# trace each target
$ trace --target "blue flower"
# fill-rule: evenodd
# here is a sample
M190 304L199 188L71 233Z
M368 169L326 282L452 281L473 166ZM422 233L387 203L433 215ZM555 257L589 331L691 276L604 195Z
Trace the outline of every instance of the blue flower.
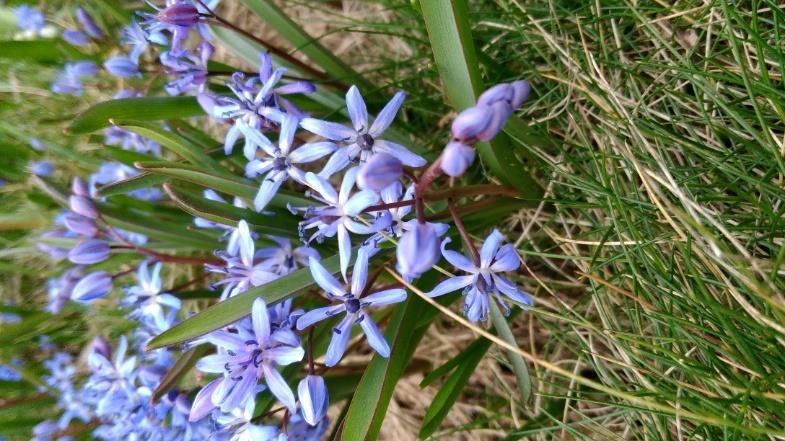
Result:
M411 167L420 167L426 164L425 159L413 153L403 146L380 138L392 122L404 100L405 94L401 91L397 92L376 117L373 123L369 125L368 116L366 105L357 87L353 85L346 94L347 109L353 125L353 129L336 123L310 118L304 118L301 122L301 126L306 130L331 140L346 144L331 156L320 175L328 177L344 168L353 160L359 156L361 161L367 161L373 154L381 152L387 153L397 158L405 165Z
M143 319L151 318L159 329L167 329L169 325L164 307L168 307L178 311L181 307L181 301L176 297L170 294L161 292L162 287L162 283L160 275L161 267L161 262L155 264L151 273L149 270L147 260L138 267L138 285L133 286L128 289L125 304L138 308L133 314L134 317L139 317Z
M449 238L442 243L442 254L452 265L469 274L462 276L453 276L441 282L431 291L427 294L431 297L436 297L464 288L464 313L471 322L487 321L490 298L491 294L501 306L506 315L510 309L502 294L519 305L532 305L532 300L529 294L520 290L516 285L499 273L514 271L520 266L520 259L512 243L500 247L503 237L498 230L494 230L486 239L480 251L480 265L476 265L463 255L457 252L445 249L445 245L449 242Z
M34 175L38 176L47 177L51 176L54 172L55 168L53 163L45 160L31 162L29 166L30 172Z
M61 277L50 279L47 283L47 290L49 299L49 303L46 309L50 312L56 314L71 300L73 290L78 281L83 277L83 267L78 266L68 270Z
M300 404L302 416L307 423L312 426L316 426L325 418L329 404L329 397L327 388L323 377L314 375L308 375L299 382L298 387L298 396Z
M89 274L81 279L79 281L74 287L72 293L72 299L78 302L89 302L98 298L106 296L112 290L112 278L105 271L98 271Z
M338 194L327 180L310 172L306 173L306 182L317 194L309 195L326 205L319 207L296 208L288 207L294 212L303 211L305 220L301 222L299 227L301 236L308 230L313 228L317 230L306 242L316 239L319 243L326 237L333 237L337 235L341 268L341 271L345 279L351 254L352 246L349 232L360 234L372 234L389 225L389 218L376 218L374 224L359 223L361 212L366 208L378 202L379 198L378 194L370 190L363 190L351 195L351 191L355 183L358 168L354 167L346 172Z
M90 40L88 36L83 32L78 30L72 29L65 29L61 35L64 40L70 44L76 46L85 46L89 44Z
M14 11L19 29L26 31L32 31L36 33L40 32L44 26L44 16L40 10L25 4L15 7Z
M256 262L254 241L246 221L242 220L238 223L237 234L237 245L239 249L239 256L233 256L226 253L216 253L225 261L225 265L207 265L208 271L227 275L224 279L214 285L225 285L221 296L222 300L246 291L252 286L259 286L273 280L277 279L279 275L269 271L266 265L262 262ZM228 247L232 247L231 241Z
M166 30L172 34L172 44L170 50L176 53L183 50L182 44L188 37L191 29L198 29L203 38L209 38L209 31L205 28L201 27L203 21L201 15L208 12L200 9L194 2L187 0L167 0L164 8L157 10L157 14L147 13L139 13L144 19L142 23L150 34L159 33Z
M296 270L300 267L308 266L309 258L320 259L319 253L313 248L305 246L293 248L291 241L287 238L272 236L266 236L275 243L277 246L261 248L256 253L256 257L264 259L263 263L266 270L281 275L286 275Z
M139 58L147 49L150 43L154 43L162 45L167 45L167 38L161 32L152 32L149 34L142 29L138 22L134 20L132 23L124 28L121 42L126 45L130 45L132 48L129 54L130 59L138 63Z
M242 325L236 327L237 333L232 333L225 331L215 331L207 336L206 340L218 347L218 353L201 358L196 365L197 369L206 373L223 374L202 389L196 396L192 410L198 409L200 414L206 414L203 407L219 407L224 412L229 412L238 407L245 405L253 396L259 380L263 378L271 393L294 413L296 405L294 395L285 380L277 370L276 366L284 366L303 360L304 350L300 347L280 343L271 327L266 305L260 297L253 302L250 327ZM204 403L209 398L209 404Z
M110 74L119 78L129 78L137 76L142 76L138 68L137 61L125 56L116 56L106 60L104 63L104 67Z
M80 96L83 92L83 85L81 81L82 78L95 76L98 72L98 67L95 63L88 61L81 61L73 63L66 63L64 70L57 74L54 81L51 86L52 92L63 94L68 94L76 96Z
M439 259L439 231L435 225L427 222L416 222L413 226L407 229L400 239L396 248L397 266L398 271L402 274L405 279L410 280L418 277L423 273L429 270Z
M69 252L69 260L75 264L84 265L89 265L101 262L105 260L109 257L110 250L109 245L106 241L98 239L88 239L80 242Z
M381 191L399 180L403 173L403 165L399 159L388 154L384 153L379 153L372 156L370 159L360 166L357 182L359 188L377 191Z
M208 71L207 64L214 51L214 47L208 42L204 41L198 47L199 52L198 55L185 50L180 54L174 54L170 52L163 52L160 57L161 63L169 69L166 72L177 77L175 79L167 83L165 87L167 92L171 95L179 95L188 92L194 92L199 93L205 90Z
M252 160L246 165L246 176L252 178L260 174L265 174L259 190L254 200L255 211L262 211L273 198L282 184L289 178L306 185L304 173L297 165L315 161L336 150L337 146L330 142L317 142L305 144L296 149L292 150L295 134L298 124L297 118L287 114L282 121L279 136L277 148L268 142L266 138L260 138L260 146L268 158Z
M104 34L103 30L98 26L90 14L82 7L78 7L76 11L76 17L79 22L82 26L85 31L89 36L93 38L98 39L102 38Z
M345 311L345 316L333 330L332 338L327 351L325 362L326 366L334 366L339 362L345 351L351 332L352 326L356 324L360 325L370 344L381 357L389 357L390 349L383 335L369 314L365 313L367 307L375 307L397 303L406 299L406 292L402 289L389 289L363 296L366 289L368 270L368 256L365 250L361 249L358 253L352 275L351 287L348 293L344 288L316 259L310 259L309 266L313 277L317 284L324 289L327 298L337 304L315 309L304 314L297 320L297 330L303 330L318 322L341 313Z

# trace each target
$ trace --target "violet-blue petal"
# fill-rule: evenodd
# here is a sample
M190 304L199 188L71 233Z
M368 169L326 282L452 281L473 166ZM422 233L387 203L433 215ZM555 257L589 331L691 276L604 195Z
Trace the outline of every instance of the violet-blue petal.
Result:
M309 94L315 92L316 88L312 82L303 80L301 81L295 81L275 88L274 92L279 95L296 94Z
M216 407L212 402L210 397L211 397L215 389L224 378L216 378L201 389L197 394L193 402L188 419L191 422L198 421L210 413Z
M444 173L452 177L458 177L464 174L467 169L471 166L474 161L477 153L473 147L454 141L447 144L441 156L440 166Z
M353 139L356 135L355 131L343 125L337 123L310 118L305 118L300 122L300 126L304 129L310 132L334 141L345 141Z
M481 133L477 135L477 139L484 141L488 141L497 135L502 129L506 123L512 111L511 105L506 101L497 101L488 107L492 114L492 119L488 126Z
M231 357L225 354L218 354L208 355L199 359L196 363L195 367L200 371L206 373L222 373L226 371L225 364L231 360Z
M414 228L404 233L399 241L396 252L398 267L404 277L411 279L419 276L424 272L430 269L439 259L439 244L438 237L434 228L430 225L426 223L417 223Z
M324 167L319 173L320 177L328 178L335 173L344 169L350 164L352 158L348 155L349 147L344 147L336 150L330 157Z
M296 402L294 394L284 379L274 367L265 363L261 365L264 373L265 381L272 394L293 413L296 411Z
M487 106L473 106L462 111L453 121L451 129L452 137L457 140L468 141L474 139L489 126L492 120L493 114Z
M90 239L82 241L72 248L69 254L69 260L76 264L85 265L89 265L101 262L108 258L110 250L108 243L106 241L95 239Z
M252 322L253 328L257 341L264 342L269 338L271 331L269 317L266 304L262 298L256 298L252 307Z
M311 143L305 143L289 154L289 160L293 163L306 163L315 161L333 152L337 149L337 145L331 142L315 142Z
M265 176L254 200L254 207L258 213L265 208L276 194L280 187L286 179L287 173L284 171L272 171Z
M128 78L141 75L140 74L138 67L135 61L125 56L117 56L109 59L104 63L104 67L111 75L121 78Z
M368 253L361 248L358 252L353 269L350 292L356 296L359 296L363 291L367 282L368 270Z
M405 98L405 93L402 91L398 91L379 113L373 122L369 130L370 135L375 138L382 134L392 123Z
M282 346L274 347L266 350L266 355L269 359L274 361L276 365L282 366L286 366L303 360L305 353L302 347L296 346Z
M432 290L426 293L429 297L436 297L462 289L471 284L472 280L476 276L470 275L460 276L450 277L441 282Z
M83 32L78 30L72 29L67 29L62 32L61 36L64 40L70 44L76 46L84 46L88 45L90 41L88 36Z
M347 109L355 131L360 132L368 128L368 115L366 105L361 94L356 86L352 85L346 94Z
M500 248L494 256L493 263L490 267L491 271L498 272L508 272L516 270L520 265L520 259L513 245L511 244L506 244Z
M336 305L318 308L307 312L298 318L296 326L298 330L302 331L312 325L328 318L334 315L344 309L344 304Z
M69 205L71 210L76 213L91 219L96 219L98 216L98 211L94 204L92 200L85 196L71 195L69 198Z
M459 269L466 272L476 272L476 269L474 265L471 260L470 260L462 254L458 252L447 249L446 245L450 243L452 239L446 238L442 243L441 247L442 253L446 260L454 266Z
M278 144L279 148L284 154L288 153L292 145L296 131L298 127L298 119L295 117L287 114L281 125L279 133Z
M370 316L366 314L360 322L360 325L364 332L370 346L381 356L387 358L390 354L390 348L384 336Z
M513 283L506 278L495 273L492 277L494 282L494 286L501 292L520 305L521 304L531 306L533 303L531 296L527 293L521 290Z
M99 27L91 15L82 7L78 7L76 11L76 17L79 22L82 26L85 31L89 36L93 38L98 39L102 38L104 34L103 30Z
M377 152L381 152L386 153L399 159L406 166L415 168L424 166L427 162L424 158L412 152L402 145L386 140L375 140L374 149Z
M351 316L346 315L339 324L333 331L332 337L326 353L325 362L326 366L331 367L336 365L340 360L345 352L348 341L350 337L351 331L352 320Z
M511 83L514 90L513 97L511 101L511 104L514 110L518 108L527 100L531 90L531 86L529 82L525 80L518 80Z
M375 292L361 299L361 304L375 307L388 305L398 303L404 301L407 296L405 289L396 288Z
M381 191L393 183L398 181L402 175L403 171L403 165L399 159L386 153L377 153L364 163L360 167L357 179L357 184L359 188L377 191Z
M180 27L194 27L200 20L200 15L198 9L190 3L182 2L176 2L161 10L156 14L155 18L160 22Z
M310 271L315 282L322 288L330 294L334 296L341 296L346 295L342 285L333 276L330 272L326 270L318 260L312 257L309 257L309 265Z
M488 89L480 95L477 101L477 106L490 106L499 101L504 101L511 102L514 95L514 88L508 83L500 83Z
M314 375L308 375L299 382L298 387L298 397L301 405L301 409L303 417L308 424L314 426L318 424L325 416L329 405L329 394L323 377Z
M307 185L310 187L321 195L326 200L331 203L334 203L338 201L338 194L329 182L324 178L311 172L308 172L305 177Z
M379 202L379 194L371 190L362 190L351 196L344 206L344 211L347 215L352 216L359 214L366 208Z
M88 302L104 296L110 292L112 288L112 279L105 271L97 271L89 274L81 279L74 287L72 295L72 299L79 302Z
M70 213L64 217L64 224L69 230L77 234L88 237L94 236L98 230L96 223L91 219L74 213Z
M496 254L499 247L504 238L500 232L495 228L492 233L486 238L480 250L480 258L482 267L489 268L493 259Z

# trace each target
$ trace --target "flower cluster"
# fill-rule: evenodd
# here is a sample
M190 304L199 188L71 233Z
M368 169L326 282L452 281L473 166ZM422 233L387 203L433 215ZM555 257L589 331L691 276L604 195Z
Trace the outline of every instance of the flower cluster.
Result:
M38 247L54 258L73 264L48 283L49 311L57 314L72 299L89 309L95 299L106 298L120 280L135 271L135 283L119 291L117 304L136 325L114 347L102 338L92 342L85 364L61 353L51 356L47 386L58 393L62 417L38 425L35 439L55 438L73 419L98 424L92 435L100 439L144 439L319 440L327 433L330 398L325 377L354 347L371 349L380 357L390 357L392 348L379 325L387 307L403 302L409 297L404 285L379 282L382 271L393 267L410 283L432 269L442 258L466 275L450 275L426 295L434 297L463 289L465 314L472 323L486 321L492 300L509 314L510 303L527 308L533 300L506 275L521 265L514 247L495 229L477 252L452 204L454 196L436 197L435 184L440 176L459 177L474 163L476 143L491 140L528 97L530 86L526 81L499 84L485 91L474 106L461 112L452 123L450 142L430 165L427 150L410 145L392 127L407 97L399 90L379 109L370 109L357 86L346 87L344 116L340 122L323 120L303 111L293 103L317 91L315 82L289 77L285 68L274 66L270 53L260 53L258 72L231 72L227 82L217 85L209 61L214 52L206 23L227 24L211 10L215 4L188 0L167 0L165 7L143 14L122 32L128 53L109 57L102 65L112 76L133 81L151 71L169 76L161 87L170 95L194 95L210 120L224 128L223 150L228 162L256 187L252 198L228 200L213 189L203 192L210 204L223 203L228 214L193 218L198 232L226 243L210 257L169 255L146 243L148 237L112 227L108 218L112 202L102 200L101 187L138 176L138 170L117 162L104 163L85 181L73 179L68 210L57 218L57 228L44 234ZM195 362L196 382L175 389L162 380L175 363L174 350L143 350L150 339L174 327L187 309L177 287L166 288L161 276L167 262L195 265L206 273L184 285L207 281L218 303L243 295L252 306L243 320L217 326L185 346L204 355ZM290 296L265 303L266 285L297 272L310 276L318 288L299 299ZM162 156L161 145L118 126L105 131L105 144L153 157ZM68 64L52 86L57 93L82 94L84 77L96 75L98 67L87 61ZM87 46L105 39L107 33L80 7L75 14L80 27L64 31L63 37L74 45ZM263 234L267 218L296 216L286 237ZM130 268L111 275L109 258L123 250L143 257ZM449 217L426 212L426 201L447 199L454 226L434 220ZM156 187L128 192L140 205L158 201L166 196ZM472 259L445 247L459 232ZM118 99L139 97L142 93L125 87L114 96ZM349 346L354 331L364 336L365 343ZM320 259L323 253L337 253L337 259ZM77 368L88 371L86 380L80 379ZM315 344L316 328L326 331ZM281 409L271 410L273 401L281 402Z

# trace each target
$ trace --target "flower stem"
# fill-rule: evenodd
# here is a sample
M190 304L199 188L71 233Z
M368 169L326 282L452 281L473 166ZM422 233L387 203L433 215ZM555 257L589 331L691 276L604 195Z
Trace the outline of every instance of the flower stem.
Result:
M507 355L517 379L518 386L520 390L522 399L524 404L530 400L531 394L531 381L526 363L521 355L515 352L507 350ZM497 331L499 337L514 347L518 347L517 343L507 321L496 302L492 300L489 302L490 308L490 316L493 324Z

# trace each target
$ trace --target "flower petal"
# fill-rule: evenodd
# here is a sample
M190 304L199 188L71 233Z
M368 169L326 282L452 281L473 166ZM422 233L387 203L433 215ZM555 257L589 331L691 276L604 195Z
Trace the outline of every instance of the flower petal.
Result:
M314 281L323 289L333 296L341 296L345 295L345 291L342 286L329 271L326 270L318 260L312 257L309 257L309 267Z
M347 215L354 216L360 213L366 208L379 202L379 194L371 190L363 190L354 194L344 205L344 210Z
M336 305L318 308L307 312L298 318L296 326L299 331L303 330L314 324L326 319L336 314L345 308L341 303L340 305Z
M309 375L300 381L298 388L298 396L301 406L303 418L309 425L314 426L318 424L325 415L329 404L329 397L327 388L323 377L314 375Z
M254 332L256 336L256 340L261 343L266 342L270 335L271 329L266 304L262 298L257 298L254 302L252 308L252 323Z
M377 307L401 302L406 299L407 295L406 291L403 289L397 288L395 289L391 289L375 292L361 299L361 304Z
M308 131L334 141L347 141L353 139L356 135L355 131L343 125L337 123L310 118L305 118L300 121L300 126L304 129Z
M254 200L254 207L257 212L261 212L269 203L276 194L288 175L285 171L272 171L265 176Z
M464 276L450 277L441 282L432 290L426 294L430 297L436 297L459 290L471 284L472 280L475 276L469 275Z
M379 113L375 119L369 130L370 135L375 138L382 134L391 124L395 117L405 98L405 93L402 91L398 91Z
M337 225L337 235L339 251L339 256L341 272L344 280L346 280L346 273L351 257L351 253L352 247L350 237L348 232L344 225Z
M306 184L317 192L326 200L331 203L336 203L338 199L338 194L329 182L324 178L309 171L305 176Z
M531 296L527 293L521 290L513 283L504 277L494 274L492 277L496 288L508 297L520 305L532 306L533 302Z
M207 415L216 407L211 401L210 397L220 382L224 381L224 377L219 377L209 383L199 391L194 399L189 416L189 421L192 422L198 421Z
M206 373L224 373L226 370L225 365L232 358L224 354L212 354L204 357L198 360L195 366L199 371Z
M503 238L502 234L496 229L486 238L480 251L481 265L484 269L490 267L493 257L495 256L501 242L502 242Z
M353 269L351 287L351 293L357 296L361 295L366 285L368 273L368 253L361 247L357 254L356 261Z
M381 356L386 358L389 357L390 351L389 345L381 332L371 317L372 316L366 314L360 322L360 325L364 332L371 347Z
M337 145L331 142L325 142L316 142L304 144L289 154L289 160L293 163L306 163L315 161L333 152L337 149Z
M507 272L516 270L520 265L520 259L513 245L511 244L506 244L499 249L494 258L493 264L489 268L495 272Z
M240 220L238 224L238 238L240 249L240 254L242 262L249 267L253 265L254 251L255 246L248 225L245 220Z
M272 394L293 413L296 412L296 402L294 394L284 379L276 369L267 364L262 364L262 369L264 373L265 381Z
M319 176L326 178L328 178L337 172L343 169L350 164L351 160L350 156L348 155L349 147L344 147L336 150L330 157L321 172L319 172Z
M345 351L351 332L352 318L350 315L346 315L336 328L333 329L333 334L327 350L325 361L326 366L331 367L336 365L342 357Z
M299 121L296 117L287 114L281 125L279 134L278 143L279 148L283 154L287 154L291 148L298 125Z
M462 254L458 252L446 249L446 245L452 241L448 238L443 241L441 246L442 250L442 254L452 265L461 270L469 273L476 272L477 270L473 263L466 257Z
M403 164L410 167L421 167L428 163L427 161L419 155L413 153L405 147L399 144L385 140L376 140L373 147L375 152L383 152L397 158Z
M347 109L355 130L355 131L360 132L368 128L368 115L366 105L358 89L355 85L352 85L346 94Z
M292 346L276 346L278 347L271 348L264 351L265 358L272 361L277 365L284 366L301 361L304 357L305 353L302 347Z

